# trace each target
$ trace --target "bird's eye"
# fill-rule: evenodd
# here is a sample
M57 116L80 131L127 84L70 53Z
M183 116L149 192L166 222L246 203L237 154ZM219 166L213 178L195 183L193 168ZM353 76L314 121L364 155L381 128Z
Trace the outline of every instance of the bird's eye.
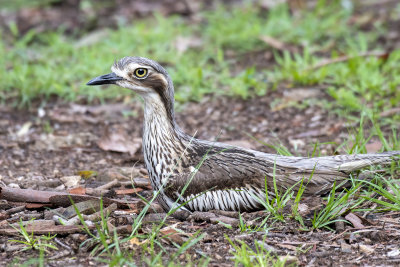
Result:
M134 71L134 75L138 78L141 79L146 77L144 76L146 76L148 72L147 69L143 68L138 68Z

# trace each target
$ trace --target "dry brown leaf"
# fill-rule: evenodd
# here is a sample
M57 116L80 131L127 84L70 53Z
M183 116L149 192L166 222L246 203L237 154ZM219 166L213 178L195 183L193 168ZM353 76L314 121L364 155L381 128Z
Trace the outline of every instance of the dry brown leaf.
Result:
M362 228L366 227L362 224L362 221L358 216L353 213L350 213L345 216L345 219L351 222L355 228Z
M375 153L380 151L382 147L382 143L380 141L376 141L376 142L366 144L365 146L367 151L367 153Z
M106 128L106 131L97 143L99 147L103 150L107 151L111 151L125 153L129 153L132 157L141 147L141 138L132 138L121 128L116 129L118 130L112 131L108 128Z
M131 188L129 189L116 189L115 191L117 195L121 195L134 194L138 193L144 190L141 188Z
M75 187L77 188L73 188L67 191L71 194L75 194L82 195L86 194L86 189L83 187Z
M39 203L27 203L25 206L25 208L30 209L36 209L41 208L46 206L50 206L45 204Z
M181 245L186 241L188 237L193 236L189 233L184 233L176 230L175 228L178 224L177 222L176 224L169 226L166 227L160 230L160 233L164 235L161 237L170 241L178 244Z

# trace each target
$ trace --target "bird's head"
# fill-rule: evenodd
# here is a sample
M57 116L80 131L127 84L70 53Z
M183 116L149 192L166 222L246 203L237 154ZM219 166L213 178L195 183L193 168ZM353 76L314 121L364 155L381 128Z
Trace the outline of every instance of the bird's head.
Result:
M115 84L122 87L133 90L143 96L145 100L150 99L155 100L153 99L159 100L163 103L168 113L173 114L174 96L174 91L173 84L166 70L158 63L149 59L141 57L125 57L115 62L111 68L111 73L97 77L89 81L86 85L92 85Z

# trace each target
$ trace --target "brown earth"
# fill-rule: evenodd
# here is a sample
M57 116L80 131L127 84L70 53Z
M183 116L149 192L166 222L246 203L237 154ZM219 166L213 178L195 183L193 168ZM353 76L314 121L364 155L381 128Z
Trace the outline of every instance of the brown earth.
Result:
M130 104L114 103L104 105L62 104L56 102L43 108L31 108L27 110L17 110L1 106L0 121L0 168L1 182L11 186L44 190L66 191L64 176L72 176L84 170L96 171L98 175L88 179L81 179L78 187L95 188L116 178L107 171L112 170L121 173L127 168L133 168L136 177L147 178L144 168L140 146L142 122L142 104L135 102ZM214 139L273 153L273 149L252 140L248 134L266 143L276 143L278 139L295 154L304 155L311 154L314 142L334 142L321 146L321 154L332 154L348 135L345 123L341 119L314 105L304 108L295 107L307 102L311 103L315 97L326 97L322 89L297 89L269 92L266 96L247 100L226 97L206 98L200 103L187 103L177 115L177 121L188 133L197 133L198 138ZM330 226L337 231L322 230L302 231L301 225L293 219L286 219L285 223L269 219L267 224L270 231L241 232L236 225L231 230L220 224L194 219L182 221L171 218L167 220L166 226L178 223L175 227L186 233L193 234L198 231L207 235L187 252L193 261L205 254L212 259L210 263L215 266L232 265L232 248L225 237L226 234L231 240L242 240L254 249L254 241L259 240L264 247L277 256L293 255L290 259L301 265L334 265L338 264L367 265L399 265L400 258L396 253L400 239L399 213L372 214L366 213L356 213L367 221L360 230L351 224ZM90 237L85 234L58 235L58 251L52 250L46 257L50 265L70 264L97 265L89 256L91 246L79 247L80 243ZM97 143L105 142L104 134L116 133L123 140L133 143L131 154L103 151ZM6 240L13 239L4 235L0 237L2 245L0 255L4 264L16 257L24 259L38 256L33 252L14 251L15 244ZM325 202L319 198L302 200L309 210L305 217L305 226L311 226L312 211ZM264 212L242 214L247 225L255 225L268 215ZM145 217L143 232L152 232L151 221L160 222L153 211ZM48 216L43 208L31 208L23 212L40 218ZM177 250L171 243L161 239L168 256ZM309 93L310 97L305 100L293 101L298 90L304 90L301 95ZM231 213L227 218L234 217L233 222L228 219L227 223L237 224L238 213ZM149 199L152 192L147 189L138 193ZM8 222L15 222L21 212L7 218ZM372 139L370 148L375 151L377 141ZM123 196L129 199L137 199L134 193ZM271 103L275 99L282 99L272 109ZM140 263L143 255L137 254L133 257ZM114 221L115 226L125 225ZM181 256L182 263L187 259Z
M142 109L139 102L98 104L90 103L68 104L55 100L43 107L34 103L30 109L19 110L6 106L0 106L0 186L5 186L64 192L69 191L68 180L62 177L75 176L82 170L94 175L86 179L82 178L71 187L91 188L95 189L116 179L129 182L129 176L146 181L147 177L143 164L140 142L142 127ZM232 247L224 235L235 241L242 241L255 251L254 241L259 241L262 246L276 256L292 255L287 261L303 265L327 266L340 265L369 266L373 265L400 266L400 213L347 212L343 214L350 223L337 223L329 225L333 230L304 231L302 226L292 218L287 218L284 223L269 218L267 223L268 233L264 230L243 232L236 226L238 214L213 212L207 216L216 216L227 224L233 224L232 229L205 218L204 214L198 218L194 216L184 221L168 218L164 227L173 226L187 234L205 233L204 238L186 252L187 256L181 256L175 261L185 263L188 256L192 261L206 255L211 258L210 266L233 266ZM344 148L339 146L349 137L348 130L358 125L348 125L345 120L314 104L316 98L330 100L322 88L282 88L265 96L244 100L227 97L206 97L199 103L188 103L178 108L177 120L184 130L202 139L217 140L272 153L274 149L253 140L250 136L270 145L282 143L295 155L311 155L316 142L320 143L320 154L344 153ZM165 14L178 14L194 19L199 10L211 8L213 2L189 1L118 1L115 6L100 5L77 10L80 1L69 0L56 3L48 8L24 8L15 13L0 13L0 25L5 28L10 21L15 21L21 33L34 28L37 32L56 29L62 25L68 33L79 35L87 31L107 26L115 27L121 18L128 22L151 15L155 11ZM0 205L0 264L6 265L19 258L20 263L39 256L37 251L22 251L23 247L9 240L16 238L1 232L8 224L17 222L20 218L27 222L30 218L47 219L54 214L45 207L2 201ZM60 234L53 241L59 250L50 250L46 257L48 266L71 265L100 265L90 254L94 246L84 242L91 237L79 231L73 234ZM118 194L118 190L132 190L127 186L120 185L107 190L107 197L134 201L138 200L138 194L148 199L153 194L146 184L134 193ZM309 227L314 210L319 210L324 203L322 198L303 199L305 227ZM371 18L383 17L396 1L385 1L384 5L376 1L370 1L359 11L372 10L377 14ZM130 226L135 215L123 214L119 208L110 214L110 223L116 227ZM155 206L145 218L141 233L151 233L154 221L157 226L163 213ZM399 19L391 21L390 26L395 34L381 40L386 48L398 47L400 38L397 33ZM142 258L148 258L149 254L137 249L137 241L133 240L122 245L129 251L136 252L133 257L137 265L145 265ZM241 214L249 228L257 225L268 216L265 212ZM178 249L166 238L160 237L159 241L166 251L163 257L165 261ZM102 150L108 146L117 144L109 141L111 136L119 138L118 149L128 151L124 153ZM368 145L369 152L379 151L381 143L373 138ZM178 243L187 239L188 235L179 234L169 237ZM303 1L290 1L294 12ZM260 8L267 8L268 1L260 1ZM390 134L392 130L383 128L384 134ZM289 217L291 213L289 208L283 212ZM376 207L371 203L366 203L364 207ZM362 221L351 218L351 214ZM256 51L254 58L260 58ZM83 32L75 32L78 27ZM96 1L105 4L109 1ZM223 1L233 3L237 1Z

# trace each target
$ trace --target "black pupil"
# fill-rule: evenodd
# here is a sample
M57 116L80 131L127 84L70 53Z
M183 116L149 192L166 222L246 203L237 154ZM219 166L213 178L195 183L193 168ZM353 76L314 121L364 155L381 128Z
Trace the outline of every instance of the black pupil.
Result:
M143 76L145 74L145 70L144 69L141 69L137 70L137 75L139 76Z

